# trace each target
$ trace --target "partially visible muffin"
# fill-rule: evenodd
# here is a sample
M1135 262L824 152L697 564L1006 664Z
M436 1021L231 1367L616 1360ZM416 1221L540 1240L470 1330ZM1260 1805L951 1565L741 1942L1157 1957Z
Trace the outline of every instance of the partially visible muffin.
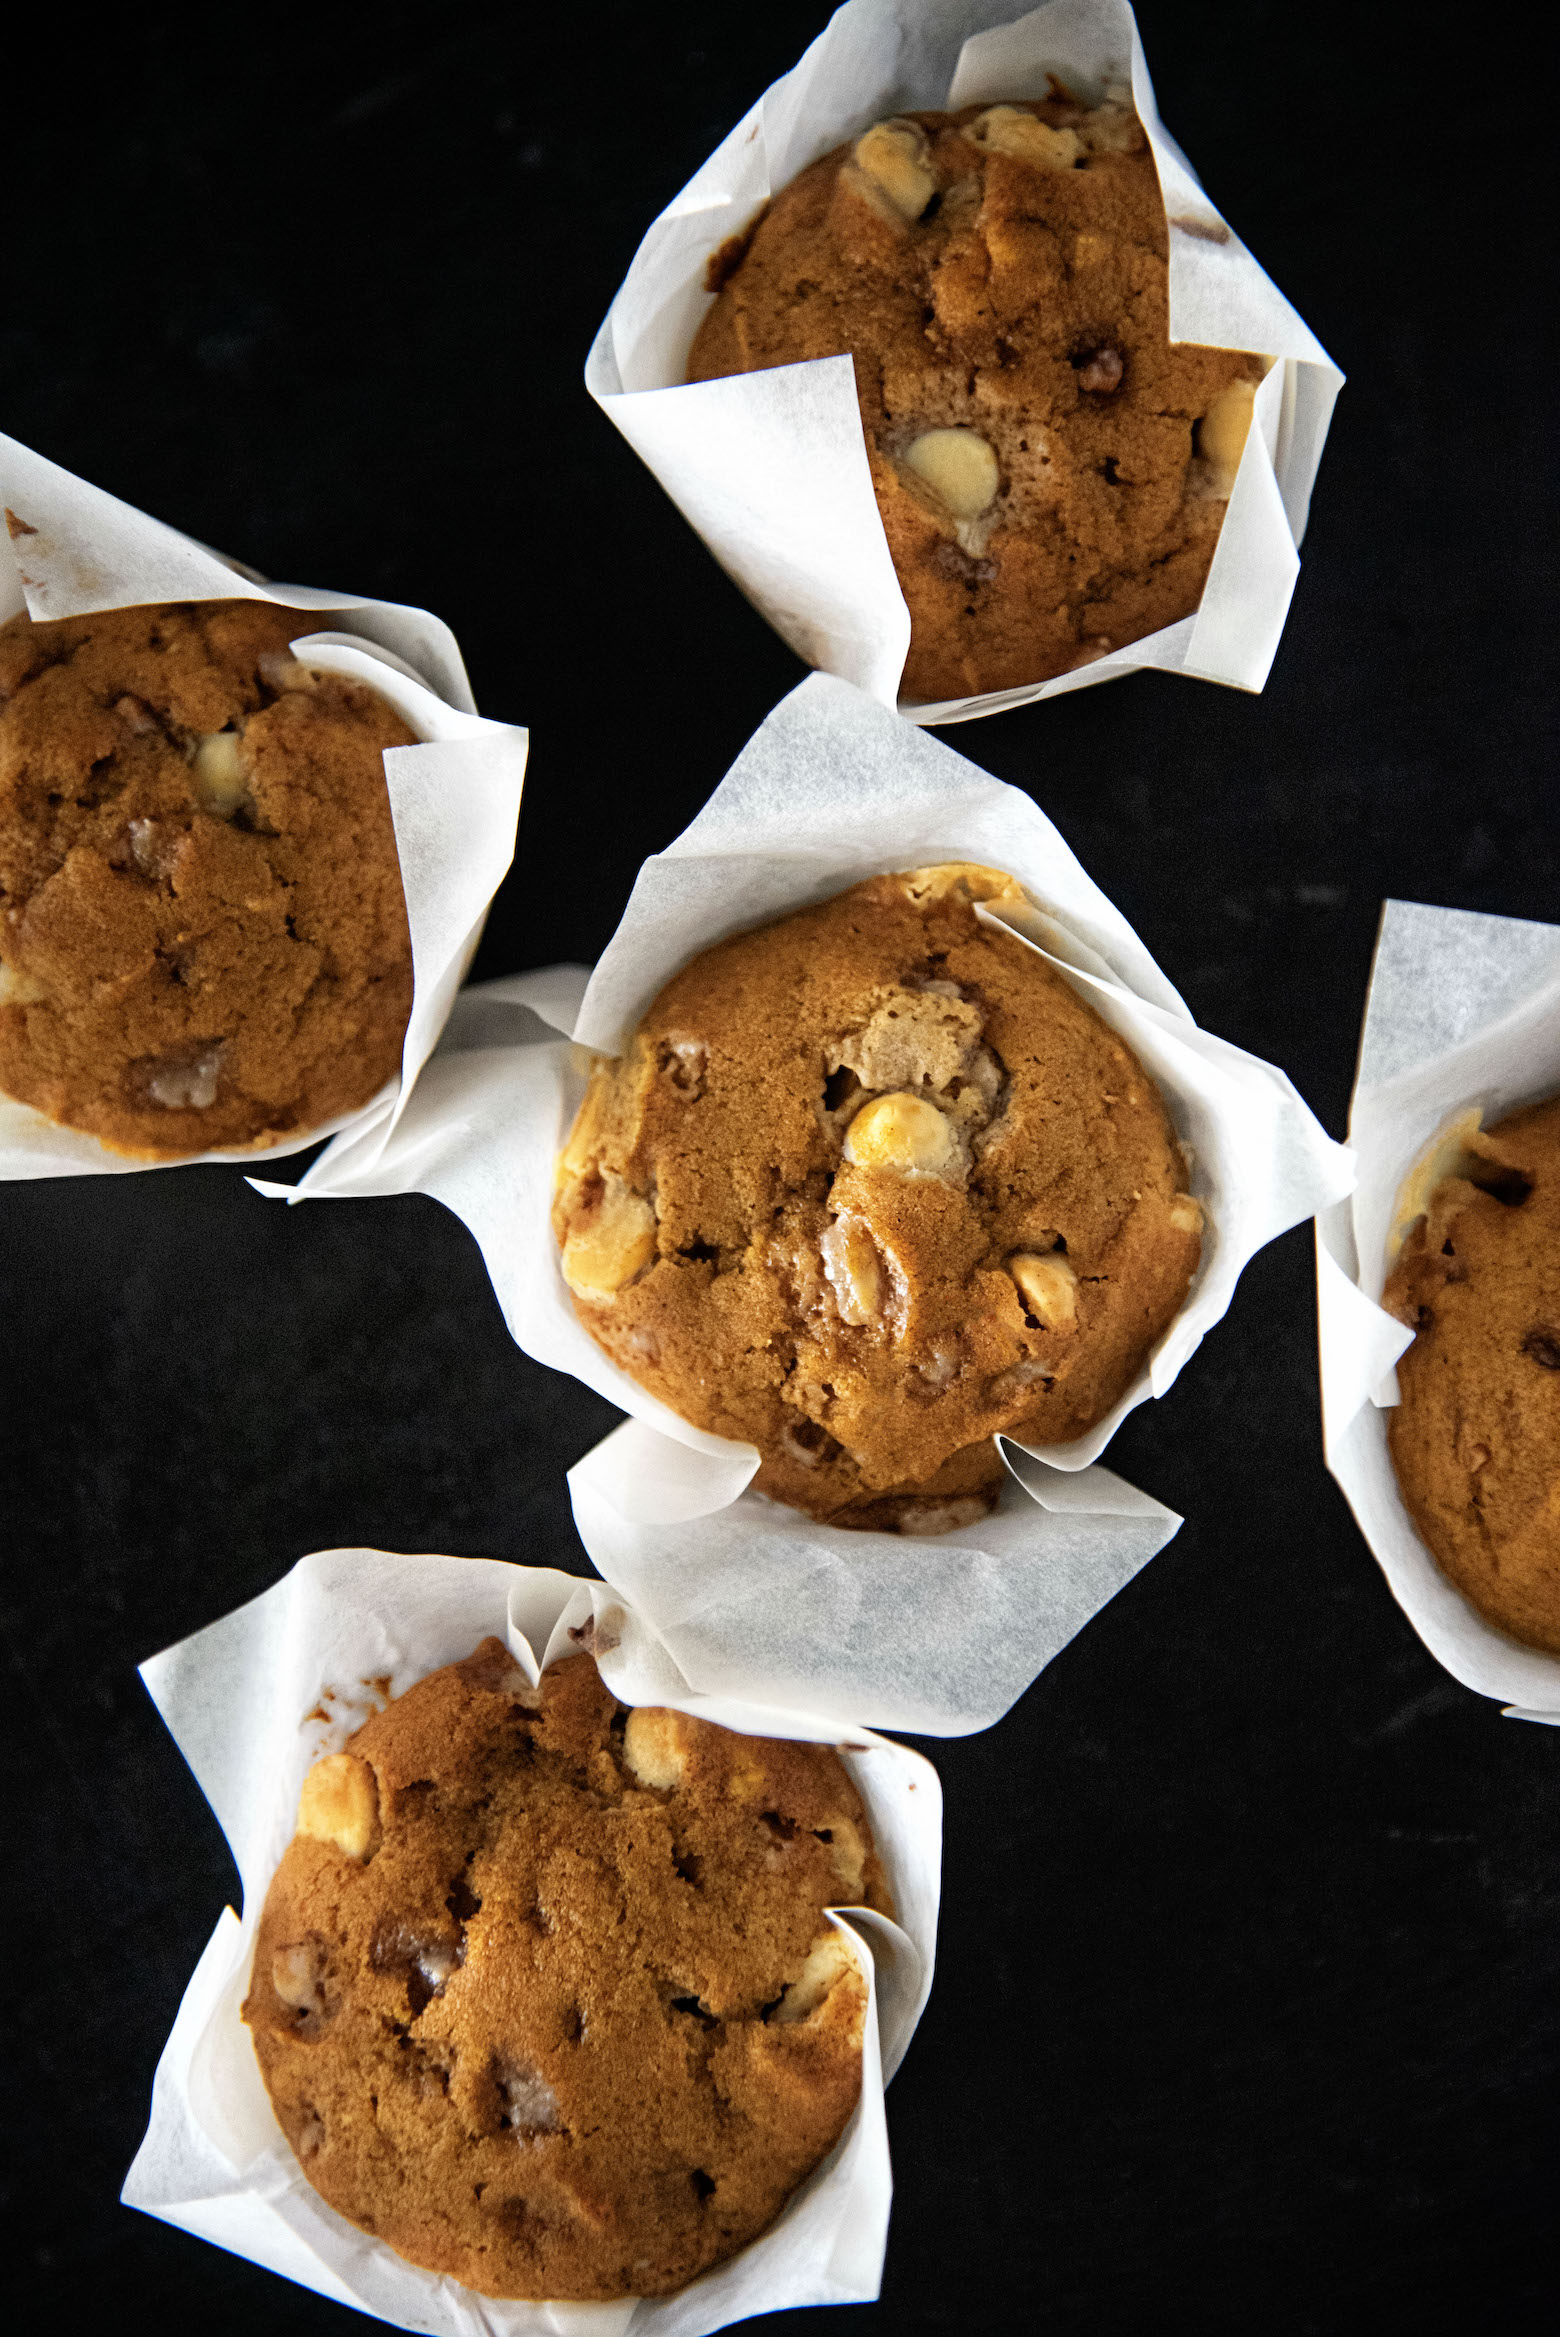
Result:
M311 671L291 656L291 639L318 626L311 614L246 600L133 608L40 624L21 614L0 628L0 1091L122 1153L163 1160L301 1134L367 1102L397 1070L413 993L411 947L383 766L384 749L413 743L413 734L386 700L361 683Z
M851 354L874 490L913 628L902 693L922 702L1039 683L1194 613L1202 592L1266 361L1246 353L1169 342L1168 231L1155 163L1135 112L1119 100L1089 109L1060 94L1042 101L893 117L815 163L775 197L752 228L716 253L708 282L719 294L695 336L687 372L693 382L840 354Z
M1413 1521L1442 1570L1486 1618L1521 1641L1560 1655L1560 1100L1559 1096L1462 1138L1463 1158L1432 1190L1389 1276L1382 1304L1417 1333L1397 1367L1401 1401L1389 1414L1389 1445L1399 1484Z
M859 2096L866 1989L859 1965L823 1911L841 1903L892 1909L863 1804L833 1748L747 1737L662 1708L620 1709L587 1653L551 1665L536 1690L493 1637L469 1657L426 1677L306 1775L295 1834L266 1896L245 2015L275 2111L310 2183L335 2210L412 2262L494 2297L596 2300L671 2293L756 2238L837 2140Z
M947 864L879 878L702 952L660 992L622 1058L598 1064L559 1162L553 1222L579 1319L619 1367L696 1426L758 1446L757 1489L833 1524L932 1533L974 1521L993 1505L1004 1474L994 1434L1047 1443L1075 1441L1114 1406L1183 1302L1200 1255L1202 1216L1161 1097L1128 1048L1035 950L976 914L984 900L1027 915L1023 889L999 871Z

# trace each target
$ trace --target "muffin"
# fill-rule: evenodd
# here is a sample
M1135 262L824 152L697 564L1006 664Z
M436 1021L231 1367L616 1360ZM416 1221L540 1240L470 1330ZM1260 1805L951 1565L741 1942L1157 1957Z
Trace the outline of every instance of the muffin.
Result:
M413 995L411 949L382 757L414 736L372 688L300 665L289 642L318 624L312 615L255 601L139 607L39 624L22 614L0 627L0 1091L117 1152L161 1160L259 1144L308 1131L367 1102L396 1071Z
M1265 363L1249 354L1169 342L1167 224L1155 163L1134 111L1118 101L1089 110L1061 93L1043 101L890 118L810 166L711 259L707 284L718 295L693 341L687 379L695 382L839 354L851 355L875 495L913 631L901 689L908 700L934 701L1042 682L1152 633L1197 609Z
M825 1907L890 1904L862 1802L832 1747L749 1738L662 1708L621 1709L586 1652L550 1666L537 1690L492 1637L467 1658L424 1678L305 1776L296 1832L269 1887L244 2014L276 2114L309 2182L336 2211L410 2261L493 2297L599 2300L672 2292L760 2235L840 2135L859 2096L866 1981Z
M1560 1655L1560 1103L1558 1096L1478 1132L1476 1113L1460 1133L1462 1156L1432 1189L1390 1273L1381 1303L1417 1333L1397 1367L1401 1401L1388 1417L1391 1456L1406 1507L1438 1566L1489 1621L1529 1645Z
M829 900L707 949L662 989L622 1058L598 1062L558 1166L553 1218L564 1277L583 1325L618 1366L692 1424L759 1448L756 1489L834 1524L936 1533L989 1510L1004 1475L993 1433L1052 1444L1078 1439L1116 1404L1184 1300L1200 1254L1201 1214L1161 1098L1131 1053L1059 974L1004 927L979 922L980 901L1028 912L1021 887L998 871L953 864L873 878Z

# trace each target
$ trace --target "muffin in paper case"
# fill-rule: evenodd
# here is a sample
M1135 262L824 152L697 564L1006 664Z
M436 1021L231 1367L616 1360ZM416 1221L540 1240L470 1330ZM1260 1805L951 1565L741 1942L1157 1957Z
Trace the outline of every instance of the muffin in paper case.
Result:
M306 1557L268 1593L141 1667L147 1687L225 1830L243 1881L244 1918L224 1910L190 1982L156 2074L149 2128L125 2183L123 2201L400 2328L460 2337L701 2337L747 2315L801 2305L869 2300L878 2294L891 2192L883 2093L912 2036L931 1987L940 1879L942 1792L924 1758L852 1724L828 1724L779 1704L761 1667L751 1669L720 1697L695 1693L655 1631L605 1584L490 1560L338 1549ZM838 2143L758 2240L673 2296L599 2304L496 2301L407 2262L335 2213L306 2181L273 2113L241 2014L266 1889L292 1834L302 1775L319 1754L338 1749L371 1712L433 1670L467 1655L489 1633L505 1641L530 1678L589 1639L604 1681L623 1703L667 1705L746 1734L836 1743L866 1806L900 1920L857 1908L833 1917L861 1964L869 1989L860 2099Z
M1024 687L899 708L915 722L955 722L1077 689L1147 665L1260 691L1273 661L1293 591L1311 494L1342 373L1219 214L1160 120L1133 13L1125 0L1055 0L1024 15L1007 0L847 0L793 70L767 91L647 232L587 360L586 386L751 601L804 660L895 704L911 630L874 497L848 355L689 385L684 378L691 341L712 300L703 282L709 257L800 171L875 120L898 113L1044 96L1050 72L1086 101L1128 87L1153 151L1169 225L1171 339L1271 357L1198 612L1058 678Z
M986 1726L1171 1535L1180 1520L1097 1463L1118 1423L1132 1407L1165 1390L1228 1305L1239 1273L1254 1250L1351 1188L1351 1157L1325 1136L1282 1072L1199 1030L1168 981L1035 804L847 684L816 674L780 703L684 835L642 868L622 923L593 973L562 966L471 990L390 1145L373 1152L341 1136L296 1186L260 1189L292 1199L420 1190L446 1202L476 1234L513 1336L536 1359L573 1373L632 1416L572 1472L576 1521L595 1565L648 1616L696 1688L721 1692L759 1652L787 1701L816 1712L945 1735ZM833 895L873 873L954 859L1010 871L1038 906L1010 929L1048 960L1131 1047L1164 1096L1208 1219L1201 1265L1185 1303L1125 1396L1089 1434L1064 1446L1002 1448L1012 1479L992 1516L929 1540L821 1525L748 1492L758 1453L684 1422L612 1364L576 1318L549 1220L555 1161L584 1087L573 1051L555 1032L605 1054L619 1051L670 974L717 940Z
M1451 1166L1424 1168L1471 1109L1488 1125L1560 1090L1560 926L1394 901L1385 903L1365 1010L1349 1130L1360 1173L1354 1194L1318 1216L1317 1241L1321 1388L1326 1460L1400 1606L1430 1653L1463 1684L1506 1705L1510 1716L1560 1724L1560 1659L1514 1640L1479 1613L1438 1567L1414 1525L1399 1489L1389 1450L1385 1412L1399 1401L1395 1366L1415 1334L1380 1306L1405 1186L1416 1170L1426 1187Z
M0 435L0 496L8 526L0 542L0 623L26 611L38 622L164 602L242 600L319 612L322 628L294 642L310 666L362 682L392 706L420 743L386 750L384 766L411 941L415 992L398 1077L357 1111L273 1143L192 1155L196 1160L280 1159L344 1130L371 1148L387 1140L435 1046L479 939L489 904L512 859L527 752L526 731L478 716L457 644L448 626L426 611L310 587L275 585ZM189 1164L117 1153L89 1134L59 1125L14 1098L0 1096L0 1179L115 1173Z

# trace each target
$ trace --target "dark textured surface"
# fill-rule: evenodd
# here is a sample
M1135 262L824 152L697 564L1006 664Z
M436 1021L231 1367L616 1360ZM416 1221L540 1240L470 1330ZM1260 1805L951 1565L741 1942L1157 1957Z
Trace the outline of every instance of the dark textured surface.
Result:
M1544 2326L1551 2308L1560 1916L1555 1735L1508 1721L1440 1673L1401 1620L1319 1461L1308 1240L1294 1233L1254 1264L1231 1313L1166 1403L1134 1416L1111 1459L1189 1518L1178 1539L986 1738L932 1749L948 1789L947 1905L937 1994L890 2104L899 2195L881 2306L785 2322L800 2329L1117 2332ZM456 625L484 708L534 726L521 858L490 926L480 972L592 954L609 934L638 860L680 828L797 670L583 396L579 365L644 223L824 19L820 6L613 5L534 38L511 8L259 19L144 11L14 89L6 126L14 205L0 333L0 426L113 490L270 571L427 603ZM217 1830L134 1678L133 1663L272 1581L304 1550L347 1540L579 1563L560 1473L609 1423L605 1406L514 1352L465 1233L423 1200L280 1211L225 1170L1 1190L8 1856L13 1880L4 2290L39 2328L96 2330L132 2310L174 2329L345 2331L346 2314L115 2204L175 2004L233 1878ZM1544 712L1553 695L1553 494L1536 294L1550 267L1544 112L1503 51L1470 72L1411 9L1145 0L1141 20L1165 115L1235 223L1352 376L1327 453L1294 614L1264 697L1146 676L949 734L964 752L1035 793L1210 1026L1279 1060L1339 1133L1381 895L1553 918L1560 907Z

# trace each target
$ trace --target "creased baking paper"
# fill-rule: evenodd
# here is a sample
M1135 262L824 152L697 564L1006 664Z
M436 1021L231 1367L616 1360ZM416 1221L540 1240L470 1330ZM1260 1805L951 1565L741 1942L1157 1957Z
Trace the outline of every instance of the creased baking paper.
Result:
M1200 1030L1150 955L1034 803L844 682L814 674L770 715L691 827L642 868L621 925L593 973L558 967L468 991L391 1144L372 1157L341 1136L296 1187L261 1187L288 1198L427 1191L456 1212L477 1237L512 1334L533 1358L579 1377L631 1417L572 1473L576 1519L592 1559L652 1620L694 1685L711 1692L756 1651L798 1707L936 1734L986 1726L1176 1529L1177 1517L1096 1464L1124 1414L1166 1388L1229 1303L1238 1274L1255 1249L1351 1187L1350 1157L1327 1138L1281 1072ZM1188 1301L1126 1396L1088 1437L1031 1453L1005 1446L1013 1479L992 1518L929 1541L821 1526L748 1492L757 1452L687 1424L615 1368L579 1323L561 1276L549 1220L555 1158L584 1086L561 1030L593 1050L617 1052L672 972L717 940L827 897L877 871L967 859L1011 871L1041 905L1019 937L1040 950L1131 1045L1163 1091L1193 1162L1192 1188L1210 1212L1203 1262Z
M399 2328L462 2337L698 2337L752 2313L876 2296L892 2194L882 2093L910 2040L931 1986L940 1877L941 1793L935 1771L919 1756L853 1725L838 1730L777 1706L762 1668L734 1675L728 1695L695 1695L658 1636L605 1584L494 1561L339 1549L308 1557L267 1594L141 1667L148 1689L223 1827L242 1877L244 1918L225 1910L194 1973L156 2074L150 2126L124 2186L124 2201ZM623 1702L670 1705L743 1733L842 1743L842 1756L867 1805L900 1920L853 1909L841 1923L870 1980L861 2100L837 2146L760 2240L674 2297L600 2305L497 2302L409 2264L338 2216L306 2183L271 2109L241 2013L264 1895L292 1832L302 1774L320 1753L337 1749L382 1701L496 1634L531 1675L576 1649L589 1622L601 1675Z
M1161 126L1135 20L1125 0L1060 0L1015 18L1010 0L848 0L791 72L767 91L648 231L587 361L586 386L746 594L804 660L895 704L911 630L873 495L849 357L839 356L689 386L685 379L690 343L712 300L703 287L706 261L766 200L821 156L887 114L1045 96L1048 72L1091 101L1127 84L1152 145L1168 218L1171 339L1251 351L1279 359L1259 388L1252 428L1197 614L1061 677L1022 688L900 708L916 722L954 722L1079 688L1146 665L1261 690L1288 611L1314 481L1342 374L1208 199L1185 157Z
M1560 1659L1519 1643L1485 1620L1436 1565L1402 1502L1388 1449L1386 1411L1399 1400L1395 1366L1413 1334L1377 1304L1388 1272L1387 1244L1403 1182L1442 1130L1473 1106L1487 1125L1560 1089L1560 927L1391 900L1385 904L1366 1006L1350 1130L1360 1175L1353 1197L1318 1216L1317 1232L1321 1387L1326 1459L1399 1603L1430 1652L1464 1685L1507 1703L1518 1716L1560 1722Z
M0 623L26 609L38 622L163 601L243 599L320 612L328 628L300 636L293 646L310 664L368 684L395 707L420 743L385 751L384 762L413 952L414 1000L398 1077L361 1109L267 1147L205 1153L201 1160L282 1158L345 1128L369 1148L387 1139L440 1032L475 948L492 897L512 858L527 751L526 731L478 717L454 635L426 611L305 587L267 585L210 550L0 435L0 496L10 528L0 539ZM0 1179L115 1173L179 1165L116 1154L86 1133L56 1126L26 1105L0 1095Z

